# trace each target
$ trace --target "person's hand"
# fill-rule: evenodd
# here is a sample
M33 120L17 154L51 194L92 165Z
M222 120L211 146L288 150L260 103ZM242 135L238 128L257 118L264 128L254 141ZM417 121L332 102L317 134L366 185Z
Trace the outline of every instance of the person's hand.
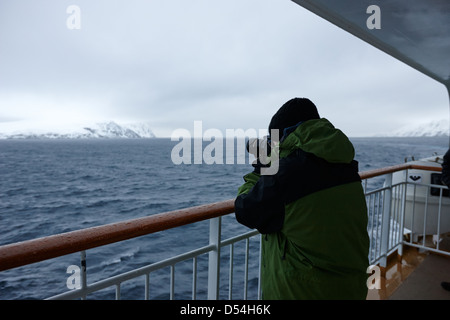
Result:
M261 174L261 168L268 167L270 167L270 163L266 164L264 164L260 162L260 161L258 157L255 161L253 161L252 165L254 168L254 172L258 174Z

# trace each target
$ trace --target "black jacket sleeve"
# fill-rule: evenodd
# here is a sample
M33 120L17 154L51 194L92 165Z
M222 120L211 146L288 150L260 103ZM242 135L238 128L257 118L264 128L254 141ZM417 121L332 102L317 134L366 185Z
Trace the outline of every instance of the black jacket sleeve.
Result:
M238 222L250 228L256 228L262 234L272 233L281 230L284 219L284 204L281 193L281 189L276 175L263 175L252 189L246 194L242 194L237 197L235 201L235 214Z

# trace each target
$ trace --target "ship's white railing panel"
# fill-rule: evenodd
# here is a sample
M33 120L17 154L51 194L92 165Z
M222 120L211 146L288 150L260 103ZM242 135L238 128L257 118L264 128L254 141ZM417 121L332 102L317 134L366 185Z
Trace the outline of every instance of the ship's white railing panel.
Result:
M118 301L121 297L120 290L123 283L130 280L141 277L145 285L144 300L150 299L151 281L151 273L164 268L170 267L170 275L169 298L171 300L175 299L175 272L177 264L188 260L192 260L192 283L191 296L192 300L196 300L197 296L197 259L203 255L208 254L208 279L207 298L211 300L215 300L219 299L220 276L221 262L221 254L222 248L230 247L229 266L228 299L232 300L233 294L233 290L234 250L235 244L244 240L245 244L244 279L242 285L244 301L248 296L248 271L250 247L249 244L252 238L259 242L260 240L260 234L256 231L250 231L224 240L220 240L221 230L221 217L210 219L210 244L188 252L130 271L88 285L86 280L87 276L86 272L86 268L82 269L81 276L81 288L70 291L48 298L49 300L68 299L85 299L87 295L111 287L115 287L115 297ZM258 289L254 295L260 300L260 268L258 274ZM84 250L81 253L81 265L86 267L86 254Z
M115 288L116 299L120 299L122 286L129 281L142 281L144 285L143 299L150 299L150 293L155 282L153 273L169 267L169 299L179 298L175 287L177 264L188 262L192 264L191 298L196 300L199 289L209 299L235 299L233 289L235 267L244 270L244 280L238 282L244 299L249 298L249 273L250 259L252 271L257 271L258 286L252 285L250 296L260 298L261 289L259 280L261 271L260 256L261 237L257 231L249 231L222 241L222 217L234 212L234 200L205 205L122 222L48 237L0 247L0 271L18 267L80 251L81 260L80 287L52 297L49 299L86 299L92 293L108 288ZM393 176L395 172L415 169L440 172L440 168L406 164L361 173L368 210L368 231L370 238L369 264L374 265L386 266L387 257L396 250L401 256L404 245L446 254L450 254L439 247L439 239L443 218L447 219L443 209L443 203L450 200L442 194L447 187L440 185L408 182L406 178L400 181L393 182ZM148 234L165 230L196 222L209 219L209 243L194 250L92 283L88 283L86 269L90 249ZM437 229L433 234L437 235L437 243L434 247L426 243L427 225L431 221L429 205L431 197L438 198ZM207 288L199 288L197 279L200 271L197 264L204 256L207 260ZM244 264L236 266L235 255L235 245L244 242ZM415 206L417 201L415 194L419 187L426 189L423 209ZM421 210L423 215L423 228L423 232L418 232L414 215L418 215ZM224 282L223 270L228 268L228 286L220 281ZM413 215L409 224L405 224L405 215L407 211ZM429 196L433 187L435 195L438 189L439 196ZM412 207L409 203L413 190ZM408 229L410 238L405 240ZM378 183L373 183L373 178L378 179ZM254 258L255 251L260 259ZM422 235L422 243L418 241ZM249 258L253 249L253 257Z
M403 202L407 210L403 216L404 228L410 232L408 238L403 240L402 244L428 251L450 256L450 252L445 249L440 248L441 239L450 233L450 199L448 196L448 189L445 185L426 183L408 183L408 188L412 189L412 196L407 197ZM425 195L425 199L417 199L421 197L417 194L419 189L425 190L421 193ZM417 204L424 202L423 206ZM447 193L446 197L443 193Z
M423 250L435 252L446 255L450 255L449 251L443 250L439 247L441 237L450 231L442 231L442 221L446 218L445 223L449 225L448 213L445 212L444 201L449 209L450 199L444 196L444 190L449 190L446 186L438 184L415 182L408 181L408 168L404 168L403 180L393 183L393 175L397 170L384 174L384 184L368 191L368 181L371 177L363 180L368 210L368 229L370 240L369 264L374 265L386 266L388 256L395 251L402 255L404 245L419 248ZM433 171L437 173L442 170L438 167L429 167L413 166L413 169L421 169L427 171ZM430 218L437 220L436 226L432 228ZM421 187L421 195L420 200L416 191ZM433 241L427 241L431 236ZM434 189L434 195L431 194Z
M386 266L387 258L393 251L398 250L401 252L402 248L403 228L401 224L404 208L402 200L405 192L405 183L396 184L392 185L392 173L386 175L385 183L382 187L369 191L365 192L368 211L368 231L370 239L369 261L370 265L377 265Z

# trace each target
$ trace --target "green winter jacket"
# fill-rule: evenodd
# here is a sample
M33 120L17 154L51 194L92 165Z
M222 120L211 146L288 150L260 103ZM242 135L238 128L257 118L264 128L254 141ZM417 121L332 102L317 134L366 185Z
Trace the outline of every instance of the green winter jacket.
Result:
M277 174L260 176L255 171L244 176L245 183L239 188L235 204L236 217L239 222L251 228L257 228L262 234L262 299L365 299L367 294L367 277L369 241L367 230L367 208L356 161L354 161L354 148L348 138L327 120L325 118L309 120L297 126L294 131L283 138L279 146L279 168Z

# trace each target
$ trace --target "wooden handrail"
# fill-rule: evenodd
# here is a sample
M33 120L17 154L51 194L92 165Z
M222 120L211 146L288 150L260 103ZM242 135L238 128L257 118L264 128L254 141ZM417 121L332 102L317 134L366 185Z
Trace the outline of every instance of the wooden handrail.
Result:
M188 224L229 214L234 212L234 199L157 214L145 217L78 230L21 242L0 246L0 271L9 269L93 248L165 230ZM418 169L432 171L441 171L440 167L423 166L405 163L405 164L367 171L360 173L361 179L365 179L407 169Z
M415 169L429 171L436 171L441 172L443 168L439 167L431 166L418 165L410 163L405 163L403 164L397 165L376 169L360 172L359 174L362 180L395 172L410 169Z
M6 245L0 247L0 271L53 258L64 255L145 235L196 222L213 218L234 212L234 199L230 200L162 213L140 218L84 229Z

